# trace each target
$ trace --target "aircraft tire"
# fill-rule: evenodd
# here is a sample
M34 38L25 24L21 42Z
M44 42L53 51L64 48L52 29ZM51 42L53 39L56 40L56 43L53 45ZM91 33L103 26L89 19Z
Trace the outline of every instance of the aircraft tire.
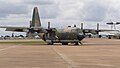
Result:
M62 43L62 45L68 45L68 43Z
M110 35L108 38L109 39L111 39Z
M79 45L78 41L77 43L76 41L75 45Z
M82 45L83 45L81 41L80 43Z
M48 45L53 45L53 43L48 43Z
M55 44L51 41L51 42L47 44L49 45L53 45Z

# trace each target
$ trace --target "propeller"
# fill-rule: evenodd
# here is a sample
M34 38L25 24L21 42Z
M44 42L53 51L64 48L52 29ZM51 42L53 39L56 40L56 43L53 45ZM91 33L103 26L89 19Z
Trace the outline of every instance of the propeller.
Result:
M116 22L116 25L120 24L120 22Z
M48 22L48 29L50 29L50 22Z
M106 24L110 25L113 25L115 23L112 22L110 22Z
M83 30L83 23L81 23L81 30Z
M99 36L99 24L97 24L97 33Z
M110 25L116 25L120 24L120 22L110 22L106 24Z

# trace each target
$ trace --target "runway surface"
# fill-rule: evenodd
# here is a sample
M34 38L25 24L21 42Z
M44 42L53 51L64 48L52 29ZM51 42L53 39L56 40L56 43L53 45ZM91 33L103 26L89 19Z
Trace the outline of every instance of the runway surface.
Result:
M81 46L75 46L71 44L68 46L63 46L59 44L53 45L55 46L49 45L43 45L45 44L39 45L32 45L14 44L0 44L0 68L120 68L120 40L114 39L109 40L107 39L87 39L83 40L83 45Z

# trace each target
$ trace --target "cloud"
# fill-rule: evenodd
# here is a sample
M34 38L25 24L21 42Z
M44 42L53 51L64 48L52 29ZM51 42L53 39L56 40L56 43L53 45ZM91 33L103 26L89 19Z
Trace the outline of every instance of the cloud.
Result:
M44 6L40 6L40 14L41 18L46 19L54 19L58 17L60 13L60 8L58 6L54 5L42 5Z
M54 1L52 0L26 0L24 1L26 4L37 5L50 5L54 3Z
M51 18L54 23L52 24L58 24L62 23L63 25L70 24L76 24L76 23L78 24L83 21L88 22L92 22L90 21L97 22L101 22L106 20L109 21L109 19L114 19L114 21L120 20L120 3L119 5L120 1L118 0L67 0L69 1L61 0L19 0L15 1L17 0L11 0L13 1L9 0L7 1L1 0L0 3L0 18L4 18L8 17L7 18L12 16L12 19L13 17L14 21L19 22L18 19L23 16L20 15L22 15L24 16L23 18L27 17L25 18L29 21L30 17L31 18L33 7L38 6L40 15L43 21L44 20L51 20ZM26 22L26 20L22 20L21 22ZM9 18L8 22L12 21ZM16 16L15 18L14 16L15 14Z
M14 4L5 2L2 2L0 5L0 18L6 18L8 16L14 14L12 15L17 14L15 15L23 14L27 14L28 12L28 7L24 5L16 4L18 5Z
M110 19L112 19L112 21L120 21L120 0L66 0L68 1L64 0L10 0L4 1L6 0L0 0L0 25L4 24L7 25L20 25L28 26L29 22L29 20L31 20L32 13L33 11L33 7L37 6L39 8L40 18L41 16L41 20L44 24L43 23L43 27L45 24L46 26L48 21L51 21L53 27L62 27L70 25L74 25L75 24L79 26L81 22L85 22L86 26L87 27L91 28L93 26L97 23L105 24L105 22L109 22ZM103 27L105 27L104 25ZM104 23L101 23L102 22ZM25 22L25 25L24 24ZM61 25L58 25L59 24Z
M114 21L120 21L120 3L119 5L120 1L119 0L111 1L113 0L109 1L109 3L108 12L107 10L105 21L111 21L109 20Z
M86 3L88 4L84 6L82 12L83 10L84 16L83 20L84 19L86 21L103 21L105 19L107 11L108 11L108 6L102 1L103 2L99 1L93 1L95 0L92 1L88 3Z
M71 0L67 1L61 0L60 1L56 1L58 2L58 6L60 7L60 14L58 18L61 19L66 20L70 20L79 21L77 20L82 21L88 21L86 22L92 21L99 22L112 18L110 19L115 19L116 21L120 19L120 12L119 14L120 10L120 3L119 5L120 1L118 0L113 0L115 1L111 0L88 0L90 1L86 0L73 0L75 1Z
M112 18L112 21L120 21L120 3L119 5L120 1L118 0L113 0L115 1L111 0L98 0L94 1L95 0L91 1L87 3L86 2L86 6L85 4L82 10L83 12L83 20L85 21L89 21L87 22L91 21L102 22L104 21L107 22L111 20Z

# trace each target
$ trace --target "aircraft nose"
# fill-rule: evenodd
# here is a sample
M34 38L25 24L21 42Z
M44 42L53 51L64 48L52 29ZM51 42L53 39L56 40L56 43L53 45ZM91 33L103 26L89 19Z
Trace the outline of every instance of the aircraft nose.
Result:
M79 35L83 35L83 33L79 33Z
M85 36L83 34L79 33L77 38L80 40L81 40L86 37Z

